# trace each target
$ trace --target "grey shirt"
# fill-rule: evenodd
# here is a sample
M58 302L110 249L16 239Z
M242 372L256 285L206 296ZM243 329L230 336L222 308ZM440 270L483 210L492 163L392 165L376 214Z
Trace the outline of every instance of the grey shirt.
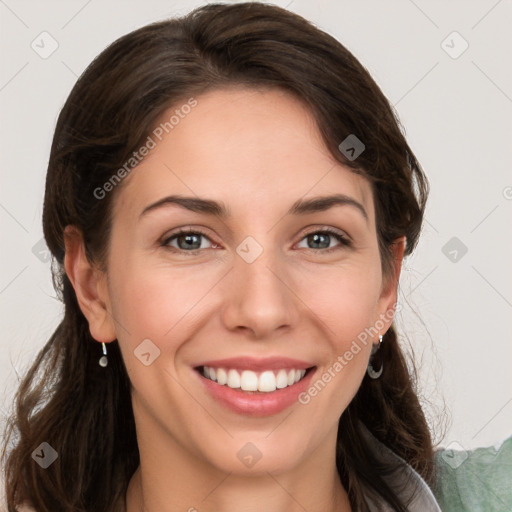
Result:
M384 477L384 479L401 499L404 503L408 503L408 512L442 512L434 496L433 492L424 480L414 469L401 458L373 436L363 425L362 427L363 434L369 446L371 446L377 458L383 462L400 462L402 469L395 472L392 477ZM369 512L393 512L393 509L381 498L368 490L365 494Z

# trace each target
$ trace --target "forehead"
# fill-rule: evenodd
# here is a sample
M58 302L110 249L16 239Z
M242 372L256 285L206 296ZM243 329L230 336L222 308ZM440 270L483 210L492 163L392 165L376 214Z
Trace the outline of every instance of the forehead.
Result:
M303 103L291 95L280 90L231 88L207 92L195 98L197 103L193 108L181 109L179 104L165 111L155 127L167 126L167 130L160 129L160 138L150 134L154 142L153 150L125 178L115 203L114 216L119 212L138 214L149 203L170 194L206 197L228 204L231 211L238 216L253 213L274 215L279 211L286 209L299 198L337 193L343 193L362 203L372 221L374 214L371 188L367 179L356 174L333 158L324 143L313 115Z

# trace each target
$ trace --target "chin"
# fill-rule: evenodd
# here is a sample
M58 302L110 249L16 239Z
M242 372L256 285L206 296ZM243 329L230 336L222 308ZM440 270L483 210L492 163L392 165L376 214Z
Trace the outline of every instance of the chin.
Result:
M209 460L211 464L224 473L243 476L263 476L268 473L277 474L287 472L300 465L303 452L297 448L304 445L304 441L296 446L289 446L283 447L282 443L271 442L263 437L256 437L251 441L249 436L244 436L244 440L236 440L232 439L227 443L222 445L221 452L206 454L204 458Z

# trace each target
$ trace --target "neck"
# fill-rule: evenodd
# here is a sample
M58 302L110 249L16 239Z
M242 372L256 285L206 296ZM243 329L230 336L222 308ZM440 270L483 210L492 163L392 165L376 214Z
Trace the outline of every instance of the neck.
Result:
M227 511L259 512L263 510L278 512L348 512L352 510L345 490L340 486L333 485L332 487L323 485L308 494L304 490L300 483L292 484L286 477L269 475L247 479L226 475L218 481L217 485L208 490L204 486L198 485L199 489L191 488L189 493L183 493L183 488L165 481L165 493L159 492L156 482L144 477L140 465L130 481L126 497L126 512L168 512L178 510L190 512L212 512L220 510ZM172 489L176 493L169 494ZM202 481L198 478L197 483Z

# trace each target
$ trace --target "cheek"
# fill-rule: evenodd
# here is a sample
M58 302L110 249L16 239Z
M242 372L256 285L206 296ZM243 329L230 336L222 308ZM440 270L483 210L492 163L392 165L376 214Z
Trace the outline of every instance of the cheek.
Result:
M300 296L306 297L305 301L310 311L314 313L310 318L318 318L317 324L324 334L325 343L319 345L318 350L326 364L320 369L318 378L322 381L315 386L317 390L312 390L313 395L327 386L330 390L323 396L337 406L333 408L333 420L343 410L356 392L365 373L372 345L377 339L378 334L375 330L375 323L378 318L378 300L380 295L381 277L379 262L369 258L364 262L353 262L339 267L313 272L302 281Z
M353 261L347 262L342 265L322 268L311 268L306 272L301 272L301 279L297 284L298 294L321 321L330 338L335 340L340 349L351 339L372 325L376 318L381 284L381 276L379 263L368 257L365 261Z
M216 279L211 270L196 268L182 268L132 261L125 261L123 265L111 274L111 287L112 309L114 317L123 326L117 331L123 340L136 345L146 338L154 340L157 345L166 340L166 344L179 337L176 334L185 323L189 326L200 310L200 302L212 287Z

